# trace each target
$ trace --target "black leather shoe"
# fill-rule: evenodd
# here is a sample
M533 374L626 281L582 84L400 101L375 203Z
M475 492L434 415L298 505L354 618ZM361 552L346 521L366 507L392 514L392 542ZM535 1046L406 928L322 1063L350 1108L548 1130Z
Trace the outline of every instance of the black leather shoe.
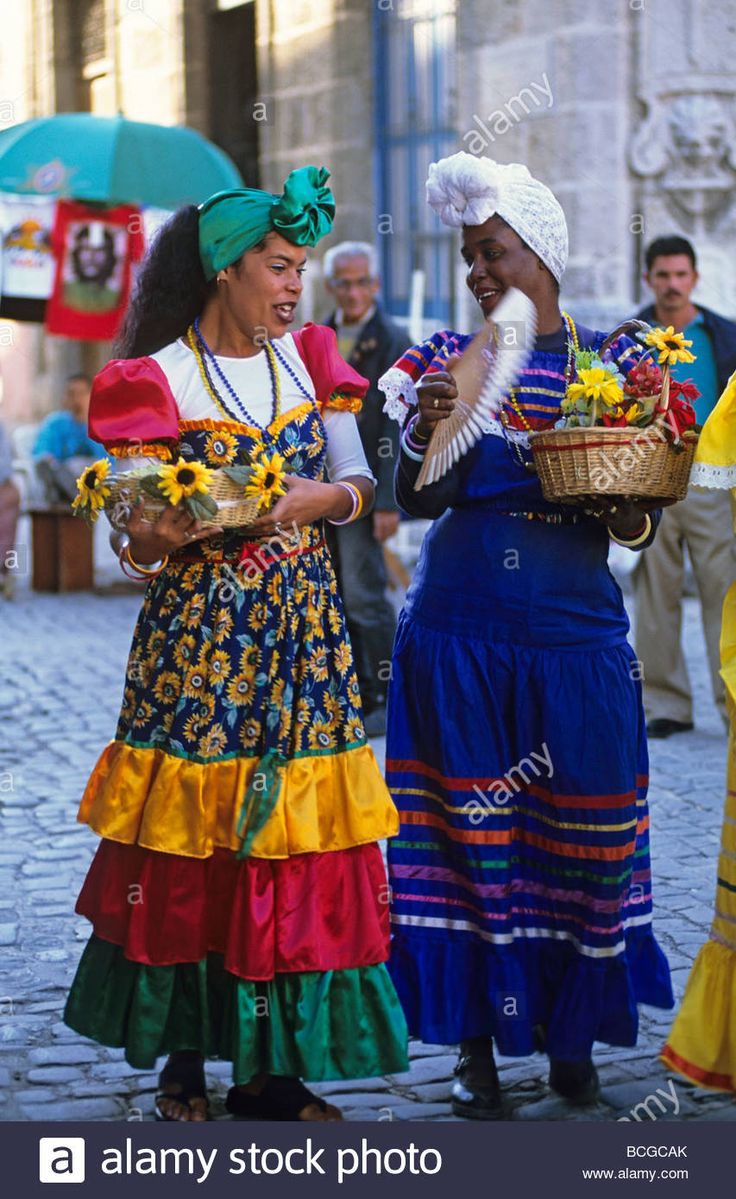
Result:
M665 718L658 718L650 721L646 727L647 734L650 739L665 739L674 734L687 732L693 730L694 726L693 722L681 722Z
M549 1087L573 1105L584 1105L594 1103L597 1099L600 1088L598 1075L592 1059L581 1062L573 1062L550 1058Z
M456 1078L452 1088L452 1110L455 1115L464 1118L480 1120L495 1120L504 1118L504 1108L496 1066L493 1057L492 1045L489 1039L488 1046L482 1056L477 1051L465 1052L469 1043L465 1042L461 1043L461 1054L454 1070Z

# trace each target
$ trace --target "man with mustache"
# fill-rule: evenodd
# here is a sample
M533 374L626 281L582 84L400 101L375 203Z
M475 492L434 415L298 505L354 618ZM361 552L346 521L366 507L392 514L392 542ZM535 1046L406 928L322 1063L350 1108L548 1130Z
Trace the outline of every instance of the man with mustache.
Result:
M736 575L736 562L727 491L690 490L685 500L664 510L655 543L643 552L635 573L636 619L636 650L644 673L644 701L649 738L663 738L693 729L692 693L681 642L684 551L686 546L699 593L714 699L726 721L724 685L720 675L719 642L723 599ZM672 375L682 381L691 379L702 394L695 404L699 425L704 423L736 366L736 324L689 298L698 281L695 252L690 242L679 236L659 237L647 247L645 280L654 294L654 302L636 315L648 323L684 332L696 362L672 367Z

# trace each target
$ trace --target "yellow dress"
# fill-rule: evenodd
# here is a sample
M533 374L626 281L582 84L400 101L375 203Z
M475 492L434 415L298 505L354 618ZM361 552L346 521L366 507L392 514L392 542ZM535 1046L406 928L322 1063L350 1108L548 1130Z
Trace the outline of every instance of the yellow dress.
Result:
M724 602L721 641L721 672L725 682L730 723L727 771L727 786L718 869L715 912L709 940L700 950L693 966L682 1002L661 1057L669 1067L701 1086L736 1093L736 583L731 586ZM736 502L736 371L702 430L691 482L703 486L731 489L735 516Z

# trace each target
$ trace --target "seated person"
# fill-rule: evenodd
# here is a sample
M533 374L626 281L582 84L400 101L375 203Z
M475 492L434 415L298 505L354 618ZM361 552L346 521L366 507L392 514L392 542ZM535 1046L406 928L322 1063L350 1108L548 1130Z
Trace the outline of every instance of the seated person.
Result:
M88 437L87 424L92 380L82 373L69 376L66 382L63 399L63 410L49 414L41 424L32 452L38 476L43 483L46 501L51 504L64 504L72 501L76 494L76 478L89 463L106 455L104 448Z

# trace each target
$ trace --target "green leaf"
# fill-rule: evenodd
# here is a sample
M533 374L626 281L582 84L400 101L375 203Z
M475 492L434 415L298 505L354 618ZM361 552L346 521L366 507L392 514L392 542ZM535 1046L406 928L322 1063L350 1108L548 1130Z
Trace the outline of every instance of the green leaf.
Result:
M159 481L157 476L149 476L151 477L141 478L140 483L141 490L150 496L159 500L164 498L159 488Z
M186 505L191 514L198 520L203 520L216 515L218 510L216 502L208 495L201 493L196 493L185 500Z
M251 466L237 465L222 468L226 475L235 482L244 486L250 479L253 472Z

